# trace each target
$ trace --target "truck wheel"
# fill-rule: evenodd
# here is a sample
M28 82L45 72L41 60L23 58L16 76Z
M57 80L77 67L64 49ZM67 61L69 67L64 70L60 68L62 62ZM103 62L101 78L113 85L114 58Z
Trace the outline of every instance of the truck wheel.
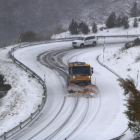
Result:
M80 48L83 48L84 46L84 44L82 44L81 43Z
M92 45L93 46L95 47L96 46L96 42L93 42Z

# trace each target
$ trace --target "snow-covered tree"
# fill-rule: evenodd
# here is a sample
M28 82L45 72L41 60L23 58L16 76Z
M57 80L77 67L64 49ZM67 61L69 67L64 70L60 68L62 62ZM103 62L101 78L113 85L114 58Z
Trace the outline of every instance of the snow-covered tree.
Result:
M137 18L134 18L133 28L134 27L138 27L138 22Z
M88 34L90 32L89 28L87 24L83 22L81 29L81 32L84 34Z
M122 23L124 27L124 29L128 29L129 27L129 21L128 16L124 16L123 21L123 23Z
M116 16L115 12L112 12L109 16L106 22L106 27L109 28L113 28L115 25L116 20Z
M80 21L78 28L79 28L79 32L82 32L82 28L84 24L83 20L81 23Z
M97 33L98 30L97 27L96 23L94 22L92 26L92 29L93 33Z
M72 21L69 26L69 30L71 34L78 34L79 33L78 26L77 22L76 21L75 22L73 18Z
M119 14L118 18L117 18L115 23L116 27L121 27L122 23L122 19Z

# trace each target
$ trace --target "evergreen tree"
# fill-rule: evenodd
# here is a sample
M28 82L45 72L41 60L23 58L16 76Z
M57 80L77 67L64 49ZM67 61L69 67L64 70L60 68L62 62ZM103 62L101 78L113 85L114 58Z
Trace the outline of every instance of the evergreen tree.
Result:
M134 27L138 27L138 22L137 18L134 18L133 28Z
M97 27L96 23L94 22L92 26L92 29L93 33L97 33L98 30Z
M115 26L116 18L115 12L112 12L109 16L106 22L106 27L109 28L113 28Z
M84 23L83 20L80 24L79 22L79 26L78 29L79 27L79 32L82 32L82 28Z
M128 29L129 27L129 23L128 16L124 16L124 20L123 23L124 29Z
M88 34L90 32L89 28L87 24L83 22L81 28L80 29L83 34Z
M136 0L133 4L132 9L131 7L131 12L130 13L131 17L137 17L138 15L138 8Z
M119 16L116 20L116 24L115 22L116 27L121 27L122 23L122 18L120 16L119 14Z
M132 78L128 79L125 79L125 80L121 78L122 79L118 79L119 83L119 84L124 90L124 95L127 95L126 102L125 107L126 105L127 111L126 109L125 114L129 120L128 125L128 126L132 132L134 132L136 137L139 136L140 136L140 91L136 89L136 87L133 79Z
M76 21L75 22L73 18L72 21L69 26L69 30L71 34L78 34L79 33L78 30L78 25Z
M124 15L121 21L121 25L124 26L125 21L125 17L127 16Z

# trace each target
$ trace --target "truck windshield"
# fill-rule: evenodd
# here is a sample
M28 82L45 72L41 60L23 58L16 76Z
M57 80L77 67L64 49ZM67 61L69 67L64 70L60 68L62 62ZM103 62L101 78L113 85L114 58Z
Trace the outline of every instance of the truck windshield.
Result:
M80 37L76 40L84 40L84 38L82 37Z
M82 76L86 75L90 75L90 67L88 66L76 66L72 68L72 71L73 75L84 75Z

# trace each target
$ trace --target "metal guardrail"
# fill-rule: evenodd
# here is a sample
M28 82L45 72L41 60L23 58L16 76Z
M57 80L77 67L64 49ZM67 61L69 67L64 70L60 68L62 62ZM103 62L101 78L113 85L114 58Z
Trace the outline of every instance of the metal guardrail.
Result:
M11 49L11 51L9 53L11 58L14 62L14 63L18 65L22 68L27 72L34 78L42 85L44 90L43 94L42 101L41 105L38 105L38 109L33 113L31 113L31 116L24 121L19 123L21 124L19 124L19 125L0 136L0 139L4 139L4 140L11 136L22 129L23 128L36 117L43 108L47 98L47 88L45 83L40 76L39 77L36 73L26 66L21 62L14 57L13 52L21 47L21 48L23 47L27 47L32 45L30 44L22 44L24 45L19 45Z
M109 38L114 37L115 38L119 38L123 37L127 38L128 36L128 38L135 37L139 37L140 35L140 34L135 35L131 34L133 35L101 35L96 37L101 38L105 37Z
M40 76L39 76L33 71L21 62L15 58L13 52L18 49L31 46L40 45L40 44L53 43L59 41L63 42L67 41L71 41L77 39L77 37L72 37L70 38L61 38L56 40L56 39L47 40L45 41L41 41L29 43L28 42L26 43L20 44L17 46L11 49L11 51L9 53L11 58L14 62L14 63L18 65L27 72L40 83L43 87L44 91L41 105L39 105L37 110L33 113L32 112L31 116L24 121L22 122L20 122L20 124L7 132L4 132L4 134L0 136L0 140L4 140L8 138L19 131L23 128L36 117L43 108L47 98L47 88L45 84L45 83Z

